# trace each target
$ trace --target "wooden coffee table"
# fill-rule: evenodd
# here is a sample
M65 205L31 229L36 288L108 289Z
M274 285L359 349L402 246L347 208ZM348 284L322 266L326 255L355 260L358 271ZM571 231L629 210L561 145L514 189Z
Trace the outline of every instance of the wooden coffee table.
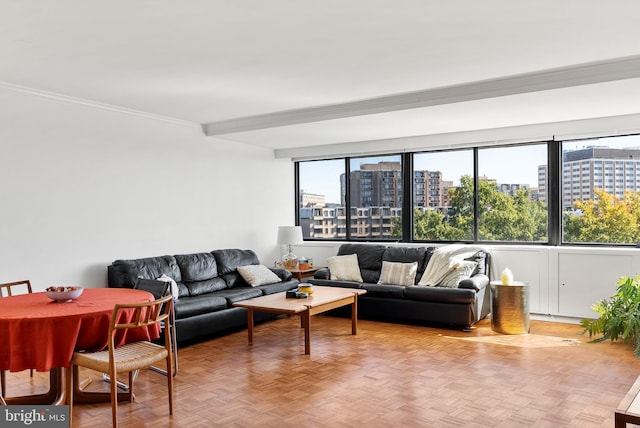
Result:
M301 324L305 331L305 354L310 356L310 319L312 315L322 313L332 309L352 304L352 335L357 334L357 299L359 295L365 294L366 290L358 289L318 286L313 286L314 292L306 299L286 298L285 292L268 295L242 301L234 303L234 306L247 308L248 321L248 341L250 346L253 342L254 310L279 314L292 315L299 315L301 319Z

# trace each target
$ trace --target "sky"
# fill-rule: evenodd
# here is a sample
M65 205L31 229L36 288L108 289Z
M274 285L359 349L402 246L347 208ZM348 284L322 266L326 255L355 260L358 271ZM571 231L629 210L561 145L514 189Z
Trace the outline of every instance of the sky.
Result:
M537 145L535 146L520 146L512 148L488 149L481 149L479 157L479 173L493 179L500 183L508 183L527 184L531 187L537 187L538 165L546 165L546 145ZM324 161L306 162L301 164L300 173L300 186L305 193L325 195L327 203L338 202L340 197L340 174L344 172L344 159ZM414 169L419 170L442 171L444 180L453 181L454 185L459 184L459 180L462 175L473 175L473 150L455 150L457 151L433 152L418 154L414 157ZM359 163L377 163L381 161L400 161L400 155L381 157L372 157L352 159L352 168L359 169Z
M547 154L546 143L484 148L479 148L479 175L494 179L500 184L527 184L533 188L538 188L538 165L547 165ZM300 187L306 193L325 195L327 203L338 202L340 198L340 174L344 172L344 159L301 162L300 173ZM473 150L469 149L434 152L415 153L414 158L414 170L443 171L443 180L452 181L457 185L462 174L473 175ZM597 145L618 148L640 148L640 135L598 138L563 142L563 151L575 150ZM400 155L360 158L352 158L352 169L359 169L360 163L377 163L381 161L400 161Z

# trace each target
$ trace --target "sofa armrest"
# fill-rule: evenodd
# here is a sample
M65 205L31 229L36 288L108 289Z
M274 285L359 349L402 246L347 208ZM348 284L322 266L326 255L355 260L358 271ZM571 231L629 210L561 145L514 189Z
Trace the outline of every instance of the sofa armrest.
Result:
M330 273L329 268L322 268L315 272L314 277L316 279L322 279L329 280L331 277Z
M485 288L489 283L489 277L483 274L478 274L474 276L460 281L458 288L473 289L477 292Z
M282 268L268 268L273 272L284 282L288 281L292 279L292 273L286 269Z

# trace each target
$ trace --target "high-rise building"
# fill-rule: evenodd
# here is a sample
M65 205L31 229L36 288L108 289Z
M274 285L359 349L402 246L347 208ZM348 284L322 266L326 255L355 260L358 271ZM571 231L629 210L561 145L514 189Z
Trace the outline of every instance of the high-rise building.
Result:
M400 162L381 162L374 164L362 164L359 170L350 171L350 202L352 207L368 207L372 206L383 207L395 207L400 208L402 204L402 171ZM442 171L416 170L413 174L413 204L417 207L440 207L447 206L449 202L448 189L453 183L449 181L443 181ZM346 190L344 174L341 174L341 195L344 199Z
M573 207L575 202L595 199L594 189L603 189L608 193L620 197L627 191L640 192L640 149L623 149L595 146L578 150L564 152L562 156L563 160L562 167L562 208L567 209ZM547 198L546 190L547 170L547 165L539 165L538 170L539 194L540 200L546 202Z
M351 171L349 175L350 185L350 203L352 207L368 207L372 206L401 207L402 203L402 172L400 162L380 162L376 164L362 164L359 170ZM342 174L341 181L341 195L344 201L344 196L346 191L345 187L344 174Z

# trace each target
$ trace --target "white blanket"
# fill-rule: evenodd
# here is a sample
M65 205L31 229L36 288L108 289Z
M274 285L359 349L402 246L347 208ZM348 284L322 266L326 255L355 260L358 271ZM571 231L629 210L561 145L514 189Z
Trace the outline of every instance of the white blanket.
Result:
M440 283L445 276L457 267L459 261L471 256L484 248L465 244L452 244L436 248L432 256L418 285L430 286L434 286Z

